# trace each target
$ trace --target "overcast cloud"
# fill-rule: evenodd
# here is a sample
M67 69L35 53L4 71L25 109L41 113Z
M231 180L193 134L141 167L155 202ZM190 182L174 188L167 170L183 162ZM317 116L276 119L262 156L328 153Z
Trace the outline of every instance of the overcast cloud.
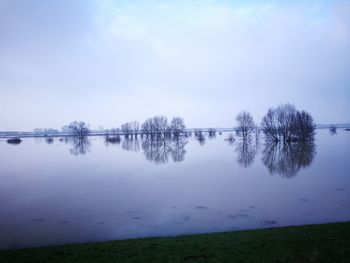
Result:
M70 0L0 0L0 130L31 130L36 127L48 127L59 128L73 120L86 120L94 128L100 126L115 127L126 121L137 120L142 121L149 116L160 114L170 117L183 116L188 127L230 127L234 125L234 115L244 109L249 110L259 122L269 107L288 102L312 113L317 123L337 123L350 122L350 1L188 1L182 0L164 1Z

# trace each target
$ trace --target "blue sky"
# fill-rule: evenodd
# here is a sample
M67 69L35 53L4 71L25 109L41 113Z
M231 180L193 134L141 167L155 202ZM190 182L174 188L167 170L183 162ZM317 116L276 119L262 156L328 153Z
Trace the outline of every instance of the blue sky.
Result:
M92 1L79 1L0 0L0 105L0 130L31 130L36 127L61 127L73 120L86 120L94 129L99 126L115 127L126 121L137 120L142 121L149 116L160 114L170 117L183 116L188 127L229 127L234 125L234 116L241 110L249 110L258 123L269 107L288 102L295 104L298 108L310 111L318 123L349 122L350 100L350 1L181 1L120 1L112 0Z

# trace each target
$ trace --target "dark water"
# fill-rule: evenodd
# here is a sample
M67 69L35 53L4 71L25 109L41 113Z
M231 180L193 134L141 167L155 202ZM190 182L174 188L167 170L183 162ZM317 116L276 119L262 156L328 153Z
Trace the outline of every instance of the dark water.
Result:
M232 143L225 140L227 134L199 141L193 138L177 141L122 140L119 144L107 144L103 137L93 137L83 141L59 139L24 139L20 145L8 145L5 139L0 139L0 249L107 240L151 236L161 236L234 230L343 221L350 221L350 132L338 130L337 134L332 136L327 130L318 130L314 143L286 145L266 145L263 140L246 142L237 139Z

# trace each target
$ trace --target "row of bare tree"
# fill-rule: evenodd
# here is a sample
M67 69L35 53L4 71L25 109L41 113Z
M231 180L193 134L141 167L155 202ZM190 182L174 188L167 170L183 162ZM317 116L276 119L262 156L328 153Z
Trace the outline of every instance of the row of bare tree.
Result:
M141 128L142 134L144 134L147 138L150 137L154 137L154 136L158 138L163 137L170 137L173 135L174 137L178 137L184 133L186 127L183 119L179 117L175 117L171 120L170 124L165 116L154 116L153 118L149 118L142 124Z
M133 137L133 135L136 139L139 134L143 137L144 135L147 138L157 138L157 139L161 138L178 137L184 133L186 127L183 119L179 117L174 117L169 124L167 117L161 116L156 116L147 119L141 126L138 121L129 122L122 124L120 130L119 128L115 129L111 129L107 135L112 135L112 137L109 137L109 140L117 139L120 138L120 134L124 134L125 138Z
M275 108L270 108L264 117L261 124L261 128L264 133L267 140L272 141L282 141L287 142L313 140L315 131L315 125L312 117L308 112L296 110L295 106L286 103ZM120 134L123 134L126 138L134 136L135 138L140 134L149 138L158 138L178 137L185 134L185 124L183 119L179 117L174 117L169 123L167 118L163 116L156 116L147 119L140 127L139 121L128 122L121 125L121 128L111 129L106 136L112 135L111 140L120 140ZM245 139L249 137L255 131L257 135L259 130L255 123L251 114L247 111L243 111L236 116L237 128L237 134ZM76 121L63 128L72 135L78 137L83 137L89 134L90 130L85 122L78 122ZM209 131L209 135L215 136L215 129ZM201 138L201 132L197 137Z
M138 121L127 122L121 125L121 128L117 128L106 131L107 136L111 135L114 138L119 138L122 133L126 138L134 136L137 137L138 134L144 135L148 138L149 137L158 137L156 138L164 137L178 137L184 133L186 127L183 119L179 117L174 117L169 124L167 117L161 116L156 116L147 119L141 126ZM90 131L89 126L83 121L79 122L75 121L68 125L63 127L63 130L73 136L79 137L83 137L89 135Z

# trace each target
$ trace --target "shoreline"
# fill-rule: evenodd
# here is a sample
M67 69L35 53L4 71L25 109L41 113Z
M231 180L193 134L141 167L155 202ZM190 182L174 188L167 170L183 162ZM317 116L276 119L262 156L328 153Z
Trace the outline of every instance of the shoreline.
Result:
M105 262L109 261L126 262L230 262L236 261L241 262L306 262L312 261L319 262L346 262L350 257L350 221L316 225L294 226L218 233L200 234L170 237L156 237L76 244L8 250L0 250L0 262Z

